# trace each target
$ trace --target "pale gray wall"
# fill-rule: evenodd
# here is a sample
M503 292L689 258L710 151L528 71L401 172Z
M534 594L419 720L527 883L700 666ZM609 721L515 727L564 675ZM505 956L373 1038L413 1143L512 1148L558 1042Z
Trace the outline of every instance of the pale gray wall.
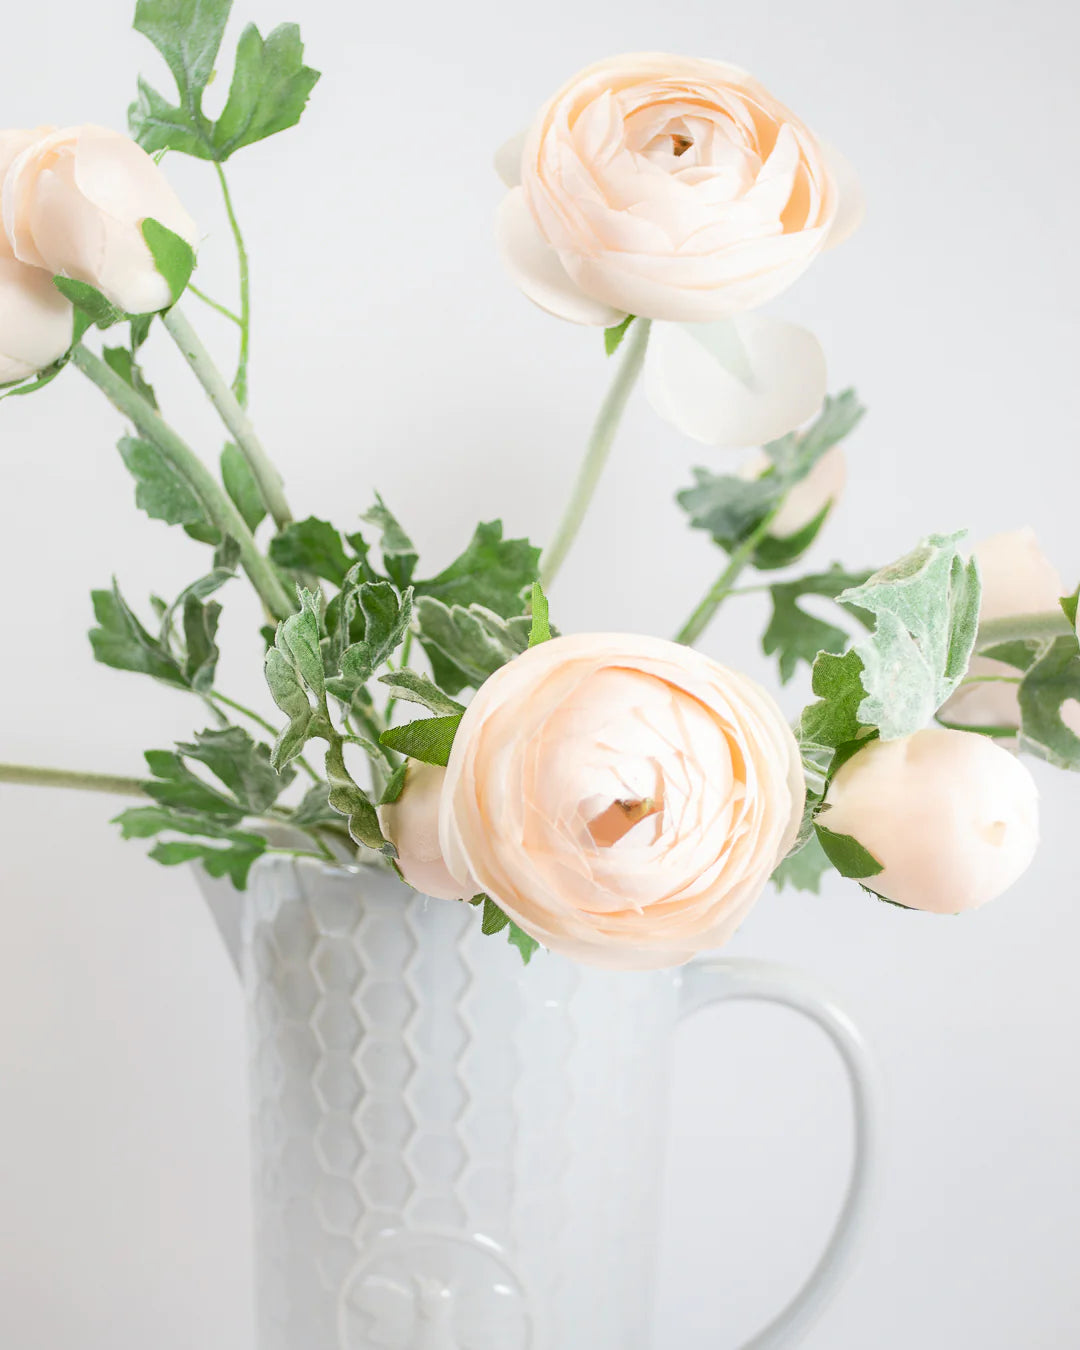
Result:
M436 563L446 559L477 517L503 514L510 529L543 538L553 524L605 374L597 334L569 329L531 309L500 274L489 235L499 191L489 154L570 71L610 52L660 46L749 66L860 166L871 207L865 230L818 266L777 308L820 332L837 387L854 382L873 410L854 447L850 498L815 557L861 564L901 553L926 531L968 525L981 533L1032 522L1071 583L1080 575L1077 535L1077 14L1065 0L833 0L708 4L701 0L558 0L528 8L488 0L392 5L237 0L238 16L267 24L302 16L311 59L327 72L301 130L241 156L232 175L255 259L254 413L286 471L297 508L351 517L379 485ZM114 802L0 788L0 1345L23 1350L249 1350L246 1147L240 1005L233 978L188 875L156 870L107 826ZM764 899L731 950L799 962L837 987L876 1045L887 1077L888 1175L873 1234L848 1291L806 1342L814 1350L1019 1350L1080 1344L1078 1197L1078 891L1074 853L1080 783L1043 771L1045 847L1010 896L964 920L924 918L872 903L849 884ZM132 595L179 589L203 561L196 545L133 512L112 412L71 374L43 395L0 408L0 566L6 589L0 680L0 756L134 772L140 750L191 731L197 706L90 662L87 590L117 572ZM759 1324L808 1266L838 1198L849 1131L838 1067L813 1033L777 1011L745 1008L701 1016L679 1046L661 1291L659 1350L729 1347ZM667 500L709 454L678 439L639 404L552 607L560 626L671 631L718 566L706 540L690 537ZM55 0L5 15L0 65L0 123L121 121L137 68L160 73L148 47L127 29L129 3ZM169 171L205 230L203 283L228 292L231 262L209 170L170 160ZM171 351L158 340L150 360L165 406L208 451L219 443ZM746 599L709 634L709 651L772 680L753 644L764 606ZM262 696L242 605L225 679L237 696ZM229 358L229 328L207 320L206 335Z

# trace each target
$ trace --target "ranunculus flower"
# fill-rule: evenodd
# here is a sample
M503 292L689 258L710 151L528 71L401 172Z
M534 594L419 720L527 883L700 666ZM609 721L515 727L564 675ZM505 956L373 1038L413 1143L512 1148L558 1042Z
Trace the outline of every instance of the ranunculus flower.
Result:
M1060 575L1042 551L1034 531L1027 527L988 537L974 546L973 553L979 564L982 583L980 621L1056 610L1064 589ZM964 686L948 700L939 714L945 722L971 726L1016 729L1021 724L1016 684L986 681ZM1018 673L1012 666L984 657L975 657L969 666L968 676L983 677L996 674L1015 679Z
M769 532L775 538L788 539L807 527L827 508L835 504L843 492L847 478L847 464L843 446L837 445L826 452L817 462L809 473L789 491L780 510L772 521ZM763 449L740 466L739 476L748 480L757 479L771 467L772 461Z
M0 385L22 380L44 369L60 358L71 346L73 334L72 306L56 289L49 274L0 254Z
M444 863L439 841L439 813L442 790L446 774L445 768L409 760L404 787L397 801L380 806L377 811L384 836L398 849L398 870L406 882L420 893L439 899L458 900L471 898L481 889L466 878L463 884L455 880Z
M727 941L755 902L797 832L806 791L796 742L777 706L759 686L689 648L650 637L601 634L561 637L536 646L492 675L467 708L455 739L442 795L439 837L448 868L459 879L469 876L520 926L545 946L587 964L623 969L647 969L677 964Z
M25 263L91 284L103 292L115 306L135 314L167 308L171 301L169 286L158 271L140 230L144 220L153 218L194 246L197 229L154 160L126 136L93 125L52 131L33 142L16 157L4 177L2 197L4 229L15 257Z
M972 732L930 728L901 739L871 742L843 765L833 778L819 822L832 832L853 837L883 865L883 871L864 880L869 889L906 907L937 913L954 913L975 908L1005 892L1030 865L1038 844L1038 791L1030 772L1018 759L986 737Z
M839 155L825 149L806 126L745 71L717 62L648 52L611 58L582 71L551 98L526 134L501 150L495 163L510 188L496 220L500 252L515 281L536 304L558 316L583 324L613 325L629 314L666 322L654 331L647 367L647 391L658 412L692 437L720 445L745 446L782 434L817 412L825 393L824 358L811 335L772 320L741 318L790 286L825 246L838 242L857 226L862 208L854 176Z

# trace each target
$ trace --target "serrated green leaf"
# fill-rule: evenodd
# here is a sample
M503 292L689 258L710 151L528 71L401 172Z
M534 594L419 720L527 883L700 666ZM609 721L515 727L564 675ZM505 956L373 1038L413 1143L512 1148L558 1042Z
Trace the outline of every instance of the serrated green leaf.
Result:
M220 463L223 485L250 530L254 532L266 517L267 513L258 484L244 455L235 444L228 443L222 453Z
M415 583L416 594L436 598L449 606L479 604L506 619L523 613L523 593L538 578L540 551L524 539L504 540L501 520L479 524L464 553L433 579Z
M453 694L467 684L478 687L498 669L527 649L532 620L525 616L505 620L493 612L476 605L465 608L458 606L449 607L431 597L418 597L416 607L420 633L425 649L433 660L434 673L440 686ZM459 683L452 679L453 670L463 677ZM443 664L436 667L434 653Z
M630 314L618 324L604 329L604 342L606 355L610 357L618 350L636 316Z
M172 305L178 301L187 287L196 264L195 252L187 241L153 218L147 218L142 221L141 232L153 258L156 269L169 286Z
M777 890L782 891L788 886L795 890L820 894L821 883L825 874L833 865L822 847L816 832L811 832L805 844L795 852L789 854L776 868L771 878Z
M293 666L306 686L320 699L325 689L325 676L320 644L321 638L321 598L304 588L299 594L300 610L279 623L275 644Z
M379 682L391 686L397 699L406 700L426 707L435 714L446 715L462 714L465 707L446 694L435 684L420 673L410 669L404 669L387 673L379 677Z
M184 106L194 113L201 108L201 96L212 77L233 0L137 0L133 27L151 41L165 59L175 79Z
M883 865L859 842L850 836L832 832L822 825L819 818L815 826L816 836L829 862L845 877L855 879L864 879L878 874L884 870Z
M355 842L379 852L389 858L396 858L397 854L393 845L383 836L375 807L366 794L354 781L345 764L343 748L340 739L333 739L328 747L325 764L330 789L328 798L330 805L341 815L346 817L350 835Z
M136 481L136 505L150 516L170 524L196 525L209 523L202 505L190 487L153 443L126 435L118 443L118 449L126 466Z
M186 758L202 763L217 777L249 815L262 815L270 809L295 776L291 769L279 774L272 766L270 748L257 742L241 727L232 726L218 730L207 730L198 734L193 742L177 744L177 751Z
M182 622L184 635L185 657L183 668L185 677L193 690L199 693L207 693L213 686L220 653L216 640L222 607L216 602L204 603L190 593L182 605Z
M289 722L279 736L271 755L271 763L279 772L300 754L310 735L315 714L301 680L291 662L275 645L266 652L264 671L269 689L276 705L289 718Z
M116 669L145 674L177 688L188 688L189 684L181 668L170 652L143 627L122 596L115 580L112 589L91 592L97 626L89 634L95 660Z
M1002 662L1019 671L1026 671L1034 664L1046 645L1041 640L1015 640L984 649L978 654L982 657Z
M297 24L284 24L274 29L264 40L254 23L244 29L239 40L234 71L227 103L213 130L213 140L220 159L225 160L237 150L290 127L299 122L311 92L319 78L319 73L303 64L303 45Z
M848 644L849 636L846 630L810 614L798 605L800 600L809 595L835 598L847 589L862 584L870 574L866 572L850 573L834 563L828 571L770 586L773 607L772 618L762 637L762 646L766 655L777 655L781 679L785 683L791 679L801 660L811 666L820 652L841 653Z
M1080 700L1080 647L1075 636L1063 636L1054 640L1047 650L1028 670L1019 687L1021 722L1019 746L1021 750L1031 753L1060 768L1080 771L1080 739L1062 719L1063 708Z
M380 546L386 573L400 590L405 590L412 581L418 557L414 544L380 496L376 494L375 505L362 517L365 521L374 525L379 529L381 536Z
M165 866L174 866L196 861L200 862L209 875L216 878L228 877L236 890L246 890L251 867L266 850L266 840L258 835L236 831L220 844L189 841L162 841L149 852L149 858Z
M549 603L540 583L533 582L531 600L531 624L528 642L529 649L552 639L552 634L549 618Z
M401 644L412 619L413 593L410 587L400 596L388 582L362 583L357 590L357 602L364 619L364 639L347 648L341 658L340 677L350 688L366 684Z
M484 935L491 936L506 930L509 944L517 949L524 964L528 965L533 955L541 945L523 930L486 894L481 894L468 901L474 906L482 906L481 930Z
M840 596L841 603L868 611L877 620L873 634L853 645L863 664L861 679L867 695L858 712L862 723L877 727L884 740L900 738L924 727L959 685L966 672L977 634L980 587L976 560L965 562L958 549L963 533L931 536L912 552Z
M448 762L454 739L462 714L421 719L386 731L380 736L380 744L410 758L436 765L445 766Z
M270 542L269 551L271 559L279 566L292 571L325 579L340 587L353 564L346 552L340 533L329 523L312 516L304 520L290 523Z
M330 825L340 825L342 816L330 806L328 798L329 785L318 781L310 787L294 810L289 823L299 829L307 829Z
M835 752L839 747L871 734L872 729L860 721L859 710L866 697L862 681L863 665L857 651L851 650L841 656L823 653L815 660L812 672L812 690L819 700L802 711L797 738L802 746L821 747Z
M246 812L232 797L216 789L189 769L180 754L175 751L150 750L144 755L152 776L142 784L147 794L161 805L182 813L209 816L230 827L240 823Z
M115 306L96 288L86 282L63 276L53 276L53 284L74 306L89 318L92 324L103 330L127 319L126 313Z

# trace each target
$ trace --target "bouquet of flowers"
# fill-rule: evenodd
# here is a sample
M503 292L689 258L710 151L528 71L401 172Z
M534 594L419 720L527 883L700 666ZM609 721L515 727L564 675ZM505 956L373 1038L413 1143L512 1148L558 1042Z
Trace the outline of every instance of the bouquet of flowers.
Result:
M165 57L176 93L140 81L125 133L90 126L0 132L0 376L5 396L55 397L72 369L96 385L126 422L118 447L143 512L187 534L205 558L178 597L128 597L117 584L93 592L92 652L100 663L164 683L190 700L198 719L188 741L146 751L147 774L136 779L0 764L0 781L114 790L142 799L117 817L124 837L152 840L151 858L167 866L193 862L242 889L262 856L281 852L396 869L413 888L447 903L474 904L483 932L507 936L527 962L539 944L585 963L629 970L678 964L728 939L770 883L816 891L829 868L895 905L949 914L981 905L1016 882L1037 849L1037 793L1021 754L1080 770L1078 604L1026 530L966 546L963 532L935 533L880 568L801 570L843 492L846 442L864 413L853 391L827 395L825 357L813 334L762 311L860 222L858 184L846 162L748 73L716 61L658 54L616 56L572 76L495 158L507 190L496 220L496 242L512 281L555 319L592 326L614 370L563 518L544 551L483 521L442 571L424 568L404 524L377 492L336 519L295 519L249 408L250 269L225 170L242 148L296 126L316 83L295 25L243 31L218 115L206 107L231 0L138 0L134 25ZM719 574L671 640L653 635L559 633L545 595L566 561L640 377L654 411L695 440L735 457L697 470L675 504L719 549ZM813 698L791 725L764 688L694 648L747 571L771 594L772 613L761 640L784 682L811 667ZM169 154L204 159L217 176L240 267L237 308L204 294L194 279L202 234L166 180ZM224 451L202 456L176 432L154 394L150 363L156 343L173 340L223 423ZM221 606L244 578L260 597L264 623L250 634L250 660L265 663L267 709L247 709L218 685ZM190 319L203 303L235 323L239 349L233 378L222 374ZM805 605L817 597L835 610L827 621Z

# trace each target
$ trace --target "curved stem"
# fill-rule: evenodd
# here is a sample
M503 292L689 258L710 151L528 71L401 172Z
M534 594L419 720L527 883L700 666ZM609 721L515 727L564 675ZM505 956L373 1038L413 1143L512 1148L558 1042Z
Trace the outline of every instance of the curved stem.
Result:
M676 636L675 641L692 646L706 629L723 601L733 592L737 579L750 561L758 546L765 537L778 511L779 505L764 518L756 528L730 555L728 564Z
M239 315L204 292L189 281L187 290L206 305L239 326L242 326L242 321Z
M171 466L195 494L212 524L222 535L232 537L239 547L243 567L270 614L278 620L287 617L296 610L271 564L260 552L250 531L235 505L199 458L148 403L104 362L80 343L72 349L71 362L98 387L147 440L151 441Z
M976 644L977 652L1011 641L1036 640L1044 641L1073 634L1075 630L1060 610L1032 614L1011 616L985 621L980 624Z
M639 318L630 326L623 344L623 354L613 382L601 407L591 433L572 494L561 521L541 563L541 578L545 587L550 586L561 568L582 524L602 474L630 395L641 373L651 325L651 320Z
M247 373L250 345L250 326L251 316L249 260L244 240L234 208L224 170L220 162L214 162L221 187L227 215L234 238L238 258L241 307L240 318L241 337L237 372L233 384L233 390L239 403L245 407L247 403Z
M293 519L284 494L282 479L263 447L248 416L229 387L185 315L176 306L163 314L162 321L237 443L257 483L263 502L280 530Z
M0 783L61 789L72 789L114 795L142 797L146 795L140 779L97 773L65 770L25 765L0 764Z

